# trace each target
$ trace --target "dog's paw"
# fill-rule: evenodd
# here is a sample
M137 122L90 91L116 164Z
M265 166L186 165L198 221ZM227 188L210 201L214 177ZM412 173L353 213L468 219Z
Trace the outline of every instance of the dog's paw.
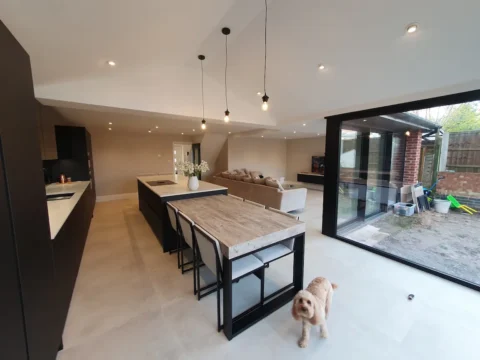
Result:
M306 348L308 345L308 340L307 340L303 338L302 338L298 340L298 346L301 348Z
M326 339L329 337L329 333L326 331L321 331L321 333L320 337Z

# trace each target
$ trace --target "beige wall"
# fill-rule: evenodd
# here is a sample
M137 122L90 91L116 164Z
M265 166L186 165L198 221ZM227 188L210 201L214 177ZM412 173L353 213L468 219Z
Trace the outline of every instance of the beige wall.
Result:
M296 181L298 172L307 171L311 171L311 160L312 156L324 156L325 150L325 136L303 139L297 139L287 140L287 174L286 179L292 181Z
M137 191L136 176L144 174L173 174L173 143L192 142L191 138L186 136L145 134L110 131L102 129L88 129L92 137L92 142L97 196L133 193Z
M223 147L227 140L227 135L210 133L205 133L201 141L201 159L208 162L210 170L202 176L202 180L210 180L213 175L217 172L216 166L217 164L217 160Z
M242 168L246 168L249 170L255 170L262 171L265 176L270 176L278 178L286 175L286 166L287 148L285 140L239 137L230 137L228 143L228 168L231 170Z

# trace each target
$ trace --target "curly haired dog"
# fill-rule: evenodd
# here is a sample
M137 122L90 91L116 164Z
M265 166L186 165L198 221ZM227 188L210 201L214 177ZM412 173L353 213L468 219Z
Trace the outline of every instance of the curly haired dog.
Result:
M308 346L310 335L310 330L312 325L319 325L321 330L321 337L326 338L328 337L328 331L326 322L332 302L333 292L338 286L325 278L321 277L317 277L311 282L305 290L302 290L297 293L294 299L292 307L292 314L295 320L299 321L302 320L303 326L302 331L302 335L298 342L299 347L304 348Z

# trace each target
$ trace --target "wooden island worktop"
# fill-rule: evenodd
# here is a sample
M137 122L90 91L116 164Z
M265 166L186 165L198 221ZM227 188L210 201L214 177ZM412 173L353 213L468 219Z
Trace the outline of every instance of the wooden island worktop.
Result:
M196 190L189 190L187 184L189 178L179 175L156 175L152 176L141 176L137 177L139 204L139 208L152 229L163 248L164 252L175 250L177 247L177 240L176 235L173 231L171 226L166 207L166 203L170 201L223 194L227 194L227 188L203 181L199 181L199 188ZM172 184L165 185L153 186L148 183L153 181L170 181Z
M292 237L305 232L305 223L296 220L287 216L252 205L224 195L214 196L176 201L172 202L174 206L187 215L197 224L219 240L222 253L225 257L231 259L267 246L284 239Z

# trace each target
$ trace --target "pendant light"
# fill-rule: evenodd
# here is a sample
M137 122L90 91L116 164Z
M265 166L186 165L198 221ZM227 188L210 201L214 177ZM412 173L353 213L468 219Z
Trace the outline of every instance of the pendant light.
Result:
M206 128L206 122L204 114L204 88L203 69L203 59L204 61L206 57L203 55L198 55L198 59L200 60L201 64L201 70L202 78L201 76L202 95L202 117L201 126L202 130L205 130Z
M267 19L268 11L267 0L265 0L265 46L264 67L264 94L262 98L263 103L262 106L262 110L267 112L268 108L268 102L269 98L266 93L266 78L267 58Z
M230 113L228 108L228 104L227 83L227 76L228 56L228 36L231 32L229 28L225 27L223 29L222 27L222 32L225 36L225 87L225 92L226 108L224 120L227 124L228 123L230 119L229 118Z

